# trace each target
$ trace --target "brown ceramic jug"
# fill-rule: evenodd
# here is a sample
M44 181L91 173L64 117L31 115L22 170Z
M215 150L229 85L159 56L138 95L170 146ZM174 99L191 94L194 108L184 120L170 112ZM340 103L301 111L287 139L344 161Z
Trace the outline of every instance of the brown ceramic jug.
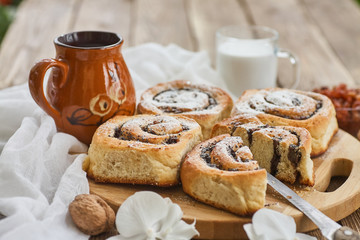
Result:
M136 102L135 91L131 77L122 55L121 48L123 42L122 38L118 34L107 32L83 31L85 32L74 32L57 37L54 41L56 52L56 59L44 59L39 62L31 69L29 77L29 86L32 96L37 104L54 119L58 130L73 135L86 144L90 144L93 134L98 126L110 118L116 115L133 115L135 110ZM46 72L50 69L48 78L46 94L43 88L43 84Z

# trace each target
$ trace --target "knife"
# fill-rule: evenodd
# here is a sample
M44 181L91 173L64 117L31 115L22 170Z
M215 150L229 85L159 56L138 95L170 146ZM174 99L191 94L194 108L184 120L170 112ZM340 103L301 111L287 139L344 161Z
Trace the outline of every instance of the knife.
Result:
M307 216L313 223L317 225L321 232L323 236L330 240L360 240L360 234L354 230L350 228L342 226L328 217L309 203L303 199L288 187L272 175L267 173L268 184L278 192L286 199Z

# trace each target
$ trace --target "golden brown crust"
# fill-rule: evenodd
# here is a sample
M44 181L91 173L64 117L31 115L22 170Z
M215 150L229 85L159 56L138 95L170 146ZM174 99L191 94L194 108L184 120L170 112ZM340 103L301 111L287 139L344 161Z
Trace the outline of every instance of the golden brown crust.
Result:
M180 164L186 154L194 146L201 141L201 127L193 120L184 116L152 115L137 115L133 116L116 116L105 123L98 128L93 137L88 153L89 157L88 171L88 176L99 182L146 184L161 186L169 186L178 184L179 178L179 170ZM143 134L136 131L144 130ZM166 134L167 130L171 134ZM181 130L177 129L180 125Z
M214 125L212 130L211 137L213 137L224 134L228 134L233 135L232 133L236 130L237 125L242 125L248 123L252 123L256 125L263 125L263 124L259 119L252 115L242 114L244 115L235 115L237 116L227 118L221 121Z
M213 148L227 138L235 138L228 135L221 135L203 142L196 146L192 151L188 153L181 167L181 179L184 192L198 200L219 208L241 215L246 215L251 214L264 206L267 181L266 178L266 172L264 169L260 170L237 171L233 170L223 170L218 164L216 167L210 163L208 164L204 158L205 151L212 151Z
M239 136L244 140L244 144L250 147L251 151L254 155L254 159L258 161L259 165L274 175L279 179L290 183L294 183L299 175L299 182L306 185L313 186L315 181L313 167L313 163L310 157L311 149L311 143L312 139L310 133L304 128L300 128L288 126L271 126L263 124L258 118L250 115L238 115L231 118L225 119L215 125L212 131L212 137L223 134L229 134L233 136Z
M141 96L137 109L138 113L149 114L164 114L164 113L180 115L189 117L197 121L200 125L202 129L204 140L210 137L212 126L217 122L225 118L229 117L231 110L233 106L233 102L229 94L219 88L202 84L194 84L188 81L182 80L173 81L157 84L157 85L146 90ZM174 91L170 97L169 90ZM175 99L180 102L175 103L172 101ZM216 104L212 101L215 100ZM163 94L160 97L159 94ZM184 97L179 97L181 95Z
M232 111L231 116L246 114L250 114L257 117L262 123L274 126L290 126L306 128L310 133L312 137L312 157L317 156L325 152L334 134L337 132L338 128L335 109L330 99L323 95L317 93L294 90L275 88L258 90L246 90L243 94L236 102Z

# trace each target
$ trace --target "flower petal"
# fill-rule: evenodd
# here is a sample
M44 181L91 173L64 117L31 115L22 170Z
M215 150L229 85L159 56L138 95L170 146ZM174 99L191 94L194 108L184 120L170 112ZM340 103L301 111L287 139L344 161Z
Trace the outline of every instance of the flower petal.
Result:
M154 238L148 238L145 236L140 235L136 236L126 237L119 235L115 235L117 236L113 236L109 238L106 239L109 240L146 240L144 239L149 240L157 240Z
M181 208L176 204L172 203L172 201L168 198L166 198L165 201L167 202L168 206L167 214L166 215L162 220L160 223L161 227L160 232L166 235L167 233L171 231L172 226L181 220L183 214Z
M140 235L144 236L144 240L148 235L149 231L157 232L159 230L159 226L158 222L163 218L164 218L167 212L167 205L164 199L159 195L153 192L147 191L138 192L126 199L120 207L117 213L116 218L116 225L117 229L122 236L126 237L130 237Z
M257 238L262 237L262 239L294 239L296 232L296 227L294 219L292 217L285 215L273 210L264 208L259 210L254 214L252 219L253 223L253 229Z
M296 239L303 240L316 240L317 238L306 234L300 233L296 233Z
M121 235L117 235L107 238L107 240L121 240L123 239L119 236Z
M121 235L112 240L142 239L151 240L159 239L166 240L175 239L184 240L192 238L195 235L199 234L195 227L195 222L192 224L188 224L181 220L183 214L180 207L172 202L169 198L164 199L156 193L145 191L143 192L138 192L126 199L119 209L116 216L116 227L120 234Z
M255 232L253 228L253 224L249 223L244 225L243 226L243 227L247 235L250 240L257 240L257 238Z
M172 227L172 231L167 234L165 238L162 239L165 240L186 240L190 239L196 235L200 235L198 231L196 230L195 225L196 221L195 220L192 224L188 224L182 220L180 220Z

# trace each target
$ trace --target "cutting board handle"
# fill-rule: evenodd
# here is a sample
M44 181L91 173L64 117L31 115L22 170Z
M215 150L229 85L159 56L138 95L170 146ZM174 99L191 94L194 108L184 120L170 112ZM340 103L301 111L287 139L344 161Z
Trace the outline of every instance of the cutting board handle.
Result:
M308 201L330 218L336 221L343 219L360 207L360 155L358 154L359 148L359 141L351 135L341 131L335 135L331 145L329 151L315 159L313 163L317 164L315 173L316 177L314 189L317 189L309 194L305 193L303 198ZM315 229L316 227L313 223L306 218L303 217L303 214L296 209L291 210L288 208L284 211L291 214L294 218L296 222L300 227L301 231L309 231ZM343 176L347 177L346 181L334 191L330 192L325 192L333 176Z

